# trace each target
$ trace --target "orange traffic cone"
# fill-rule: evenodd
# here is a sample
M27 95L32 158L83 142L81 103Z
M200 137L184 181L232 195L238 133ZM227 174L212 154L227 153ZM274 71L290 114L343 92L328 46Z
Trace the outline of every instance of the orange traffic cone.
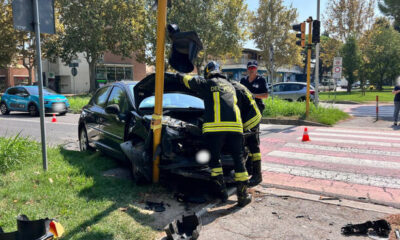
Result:
M303 142L310 141L310 139L308 133L308 129L306 128L305 127L302 140Z
M57 122L56 115L54 112L53 115L52 122Z

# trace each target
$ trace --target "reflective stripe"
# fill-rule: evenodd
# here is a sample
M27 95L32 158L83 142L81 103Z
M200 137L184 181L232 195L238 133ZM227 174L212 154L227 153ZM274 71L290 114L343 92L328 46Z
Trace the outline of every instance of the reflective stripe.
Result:
M239 107L237 105L237 101L238 101L236 96L234 96L234 109L236 116L236 121L237 123L241 122L241 116Z
M220 96L219 92L215 92L213 93L214 107L214 121L218 123L221 119L220 118Z
M261 118L261 113L260 115L258 111L258 114L251 119L244 123L243 126L245 130L248 130L253 128L254 127L260 122Z
M247 181L248 179L248 173L246 172L242 172L240 173L235 173L235 175L234 180L237 181Z
M209 123L205 123L203 124L203 128L214 127L238 127L242 128L244 126L240 123L232 122L227 122L223 121L225 122L221 122L215 123L216 122Z
M252 161L257 161L261 160L261 153L253 153L251 157Z
M216 176L221 175L223 174L223 170L222 167L218 167L220 168L215 168L211 169L211 176Z
M234 132L243 133L243 129L241 128L223 128L219 127L217 128L203 128L203 133L212 132Z
M186 87L190 89L189 82L189 80L193 79L191 78L193 77L189 75L185 75L183 79L184 84Z

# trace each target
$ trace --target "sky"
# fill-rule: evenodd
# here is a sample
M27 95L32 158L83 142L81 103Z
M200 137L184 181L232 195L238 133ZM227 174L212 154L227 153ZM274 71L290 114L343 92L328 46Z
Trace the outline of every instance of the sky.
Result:
M317 11L317 0L284 0L284 5L288 7L292 5L293 8L297 8L298 14L298 21L299 23L305 20L312 15L313 19L316 19ZM259 0L246 0L247 6L248 4L248 9L252 11L256 11L258 7L258 4ZM321 7L320 8L320 18L322 18L323 13L324 13L327 6L327 4L329 0L320 0ZM244 48L255 48L254 43L250 41L245 44ZM377 7L375 13L379 14L379 11ZM321 34L323 31L323 26L321 23Z

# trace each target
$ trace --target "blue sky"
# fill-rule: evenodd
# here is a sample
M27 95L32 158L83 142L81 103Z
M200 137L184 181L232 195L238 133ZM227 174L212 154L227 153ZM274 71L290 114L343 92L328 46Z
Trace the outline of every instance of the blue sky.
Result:
M315 18L316 20L317 10L317 0L284 0L284 5L288 6L292 5L294 7L292 8L297 8L298 14L298 21L300 22L305 20L310 16L312 16L314 20ZM245 0L248 5L249 10L253 11L257 11L258 5L259 0ZM320 0L321 7L320 10L320 16L322 19L322 15L325 11L327 4L329 0ZM254 48L254 43L250 42L245 43L245 47L250 48ZM376 14L379 14L379 10L377 9L375 10Z

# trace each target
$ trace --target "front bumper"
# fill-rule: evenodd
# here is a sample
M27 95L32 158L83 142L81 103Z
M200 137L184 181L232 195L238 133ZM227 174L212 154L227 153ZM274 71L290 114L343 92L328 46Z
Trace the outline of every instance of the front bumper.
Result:
M53 102L55 103L50 103L45 105L45 112L48 113L57 113L68 112L69 108L69 104L68 104L64 102Z

